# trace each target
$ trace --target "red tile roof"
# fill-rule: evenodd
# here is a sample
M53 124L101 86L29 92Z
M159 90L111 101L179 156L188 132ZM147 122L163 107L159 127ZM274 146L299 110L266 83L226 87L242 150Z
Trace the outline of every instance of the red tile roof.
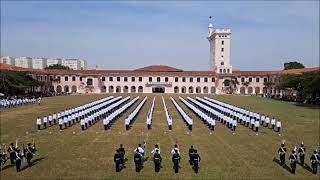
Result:
M101 75L105 74L120 75L157 75L180 76L213 76L218 75L213 71L185 71L168 66L163 66L159 65L153 66L149 66L134 70L52 70L40 69L24 68L6 64L0 64L0 70L23 71L34 72L42 74L69 75ZM289 74L300 74L306 72L316 71L320 71L320 67L316 68L293 69L289 70L267 71L243 71L237 70L230 74L223 74L225 75L219 74L220 76L261 76L266 75Z

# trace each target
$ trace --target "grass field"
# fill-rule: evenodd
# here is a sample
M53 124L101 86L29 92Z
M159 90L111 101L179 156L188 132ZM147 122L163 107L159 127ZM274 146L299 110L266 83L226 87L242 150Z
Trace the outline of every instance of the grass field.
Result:
M34 138L38 149L39 155L34 158L34 165L17 174L14 167L6 167L1 173L1 179L116 179L319 179L320 173L314 175L306 169L297 164L296 175L292 175L288 170L279 166L276 161L278 157L276 152L282 140L285 139L287 148L291 150L294 145L299 145L303 140L307 149L306 162L310 165L309 159L312 151L319 142L319 107L311 107L299 106L294 103L284 102L257 97L241 96L210 96L222 101L230 103L274 116L281 119L283 127L281 135L267 128L260 128L259 135L246 127L239 125L235 135L226 127L218 122L215 130L210 136L210 130L184 105L174 96L177 101L182 107L194 120L193 130L191 134L166 94L165 99L173 120L173 131L168 131L160 95L156 95L155 109L152 129L148 131L145 123L147 114L151 105L153 94L147 94L149 98L129 131L125 131L124 118L129 115L143 98L142 98L111 126L111 130L103 131L102 120L82 133L79 123L60 132L57 125L40 131L36 130L35 120L37 116L43 116L66 108L75 106L108 96L108 94L100 94L98 95L83 95L65 96L44 98L41 105L29 105L1 111L1 143L15 142L17 137L20 143L26 144ZM146 140L148 154L156 143L160 144L163 161L162 168L158 174L154 172L153 162L149 160L145 162L144 167L140 173L135 172L133 160L133 151L136 146ZM126 168L119 173L115 172L113 157L115 150L121 142L126 150L126 156L129 160L126 164ZM188 163L188 148L193 144L202 158L199 173L195 174ZM179 143L182 155L181 168L178 175L173 172L170 151L175 142ZM285 164L289 164L287 159Z

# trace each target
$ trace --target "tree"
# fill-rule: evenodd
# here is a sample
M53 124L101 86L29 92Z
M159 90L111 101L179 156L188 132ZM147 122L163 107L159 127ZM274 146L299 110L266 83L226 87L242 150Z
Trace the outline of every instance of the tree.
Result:
M292 62L290 62L284 63L284 70L293 69L301 69L306 67L301 63L296 61Z
M225 79L223 83L226 88L227 86L227 89L226 89L228 93L234 93L234 92L237 88L237 86L239 83L237 79L235 78L231 78L233 79Z
M39 80L33 79L30 75L29 77L28 72L10 71L1 71L0 76L0 92L5 94L6 95L15 95L24 94L25 92L25 90L32 89L35 87L37 87L43 85L43 83L38 81Z
M67 66L65 66L58 64L54 64L52 65L51 65L45 68L46 69L52 69L65 70L69 70L71 69Z
M248 81L244 82L242 82L242 85L246 87L247 88L250 84L250 82Z

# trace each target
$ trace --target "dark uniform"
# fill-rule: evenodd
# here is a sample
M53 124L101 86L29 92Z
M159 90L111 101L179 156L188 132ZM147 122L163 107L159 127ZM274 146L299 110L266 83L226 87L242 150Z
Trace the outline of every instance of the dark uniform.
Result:
M193 158L194 156L193 155L195 150L192 145L189 150L189 162L191 166L193 162Z
M16 171L19 172L21 171L21 164L23 156L22 155L19 151L20 150L16 149L15 154L15 159Z
M134 156L134 160L136 169L136 172L140 172L140 171L142 167L142 156L139 152L138 150L137 150Z
M161 155L160 155L158 150L156 150L156 152L153 157L153 159L155 167L155 172L159 172L161 167L161 162L162 160Z
M306 150L303 144L301 144L301 146L298 151L300 162L303 167L304 164L305 154L305 150Z
M33 157L35 152L35 147L34 149L31 145L31 143L29 143L27 148L25 148L25 152L28 165L32 164L31 163L31 161Z
M181 155L179 155L177 150L175 150L175 152L172 157L172 161L174 164L174 168L173 166L175 173L178 173L179 168L180 156Z
M280 164L282 167L285 163L285 154L287 150L286 149L284 146L284 144L281 144L281 146L278 151L278 152L280 159Z
M291 171L294 175L295 173L296 166L297 160L297 158L295 154L295 151L292 151L292 153L289 158L291 169Z
M317 167L319 163L319 158L316 151L314 151L314 154L310 157L312 169L312 172L315 174L317 174Z
M193 158L193 162L192 162L195 173L198 173L199 165L199 161L200 163L201 159L198 153L197 154L197 150L194 150L193 156L192 160Z
M116 167L116 172L120 172L121 158L122 156L120 152L118 151L120 150L117 150L114 156L114 160Z
M120 149L118 149L121 156L121 162L122 166L124 166L124 162L125 150L122 145L121 143L119 148Z
M16 149L13 144L12 142L10 145L11 146L9 146L7 151L8 151L10 158L11 165L15 164L14 163L15 157L16 159L16 154L15 153Z

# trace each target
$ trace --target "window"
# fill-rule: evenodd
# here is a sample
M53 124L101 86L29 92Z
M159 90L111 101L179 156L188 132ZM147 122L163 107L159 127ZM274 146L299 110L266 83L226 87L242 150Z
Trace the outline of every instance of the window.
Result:
M88 80L87 78L87 84L88 86L92 86L93 84L93 79L89 78Z
M241 80L241 82L245 82L245 78L242 77Z
M221 48L221 52L224 52L224 48Z
M157 77L157 82L160 82L160 77Z
M267 82L267 78L264 78L264 82Z
M134 82L135 82L135 77L131 77L131 81Z
M184 76L182 79L182 82L186 82L186 78Z
M227 69L227 73L230 73L230 71L231 70Z
M221 62L222 67L224 64L224 62Z
M193 78L191 76L189 79L189 82L193 82Z
M175 82L178 82L178 79L180 78L176 77L175 78Z
M61 81L61 77L59 76L57 77L58 81Z
M152 82L152 77L149 77L149 82Z
M120 77L117 77L117 82L120 82Z
M128 81L128 77L124 77L124 81L127 82Z
M226 73L226 69L223 69L223 73Z
M105 77L101 77L103 78L100 80L105 81Z
M109 77L109 81L112 82L113 81L113 77Z
M220 73L222 73L222 69L220 69Z
M79 80L82 81L82 77L79 77Z
M165 82L168 82L168 77L165 77Z
M139 77L139 82L142 82L142 77Z
M252 78L250 76L249 81L250 82L252 82Z
M256 79L256 82L259 82L260 80L260 78L258 76Z
M65 76L65 81L68 81L68 76Z
M221 59L222 58L225 56L221 55Z
M208 78L206 76L204 79L204 82L208 82Z
M200 77L198 77L197 80L197 82L200 82Z
M224 41L222 39L221 44L222 45L224 45Z
M213 76L211 80L213 82L215 82L215 78Z

